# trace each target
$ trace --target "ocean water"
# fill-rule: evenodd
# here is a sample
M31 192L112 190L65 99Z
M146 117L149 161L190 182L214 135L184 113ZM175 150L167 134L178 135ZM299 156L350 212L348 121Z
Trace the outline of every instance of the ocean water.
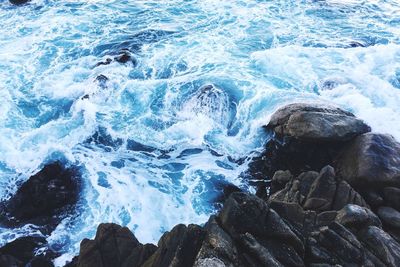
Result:
M17 184L27 179L47 162L59 159L79 166L82 173L83 187L77 211L66 218L48 238L49 244L63 254L55 263L60 266L78 252L82 238L92 238L99 222L115 222L129 227L141 242L156 242L163 232L170 230L177 223L204 223L218 207L213 202L224 184L230 183L249 191L254 191L239 176L246 170L249 156L260 151L267 138L261 128L278 107L294 101L317 101L333 103L353 112L371 125L374 131L388 133L400 140L400 3L395 0L197 0L136 1L110 0L32 0L29 4L17 7L4 0L0 4L0 198L4 200L17 190ZM33 224L16 229L0 229L0 244L38 231ZM96 65L118 54L125 49L131 51L134 61L123 64L115 61L107 65Z

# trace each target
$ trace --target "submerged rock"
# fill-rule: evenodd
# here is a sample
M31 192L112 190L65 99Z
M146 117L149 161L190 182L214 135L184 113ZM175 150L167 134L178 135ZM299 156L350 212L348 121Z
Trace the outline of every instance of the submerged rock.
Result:
M15 5L21 5L26 3L30 1L31 0L9 0L10 2L11 3Z
M45 165L43 169L31 177L25 182L21 186L13 196L8 200L1 204L0 210L1 212L1 222L9 226L15 226L23 224L30 223L45 227L48 232L54 229L59 222L66 216L65 212L76 204L79 197L80 179L79 171L74 167L66 167L59 161Z
M212 84L210 84L201 87L190 100L186 103L186 107L192 111L199 114L203 114L211 117L216 121L229 128L231 126L237 111L236 110L236 105L227 92L220 88Z

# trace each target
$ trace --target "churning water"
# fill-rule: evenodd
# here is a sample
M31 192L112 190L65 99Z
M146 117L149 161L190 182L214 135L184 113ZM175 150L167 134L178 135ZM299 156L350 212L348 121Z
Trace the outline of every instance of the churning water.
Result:
M82 167L84 186L78 212L63 221L47 240L64 254L55 262L60 265L77 252L81 239L93 236L99 222L114 222L128 226L142 242L154 242L176 223L203 223L216 208L213 202L223 184L230 183L251 191L239 177L246 169L246 158L253 152L261 149L266 138L261 129L276 108L288 102L317 100L333 102L366 120L375 131L390 133L400 140L400 3L396 0L167 0L126 1L120 0L32 0L29 4L17 7L4 0L0 4L0 195L3 200L17 190L16 184L26 179L51 160L61 159ZM17 229L0 229L0 244L37 231L33 224ZM134 60L124 63L96 64L127 50L132 53Z

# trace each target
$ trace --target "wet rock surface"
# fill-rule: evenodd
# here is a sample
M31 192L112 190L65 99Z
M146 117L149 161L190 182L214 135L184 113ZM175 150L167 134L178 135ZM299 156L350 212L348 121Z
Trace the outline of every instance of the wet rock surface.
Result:
M270 121L266 127L273 130L276 135L281 136L292 137L301 140L309 140L315 142L319 141L323 142L346 141L356 136L371 131L370 127L361 120L356 118L353 114L332 106L319 104L313 104L297 103L285 106L274 113Z
M0 266L9 267L9 266L18 267L28 266L33 267L50 267L54 266L51 259L58 255L47 247L47 242L45 238L41 237L23 237L15 240L7 244L0 248Z
M8 226L18 226L29 223L32 223L43 227L43 232L51 232L73 207L77 202L79 197L80 181L80 175L77 167L67 167L62 163L57 161L46 165L39 172L32 176L18 188L17 192L8 200L0 204L1 224Z

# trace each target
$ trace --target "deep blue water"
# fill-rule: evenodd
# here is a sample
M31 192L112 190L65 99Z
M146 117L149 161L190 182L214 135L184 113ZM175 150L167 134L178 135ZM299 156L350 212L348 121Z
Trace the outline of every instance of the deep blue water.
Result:
M73 0L69 1L33 0L27 5L16 7L3 0L0 5L0 197L4 199L17 190L16 185L40 169L45 162L61 159L80 166L83 172L84 188L77 214L64 220L47 240L65 254L55 262L60 265L78 251L80 239L93 236L98 222L114 222L129 226L141 242L156 242L162 233L178 223L203 223L215 209L212 203L222 183L232 183L246 190L253 191L238 177L247 167L246 157L261 149L267 138L261 128L278 107L293 101L325 101L337 104L367 121L375 131L390 133L400 140L400 3L394 0L255 0L203 1L178 0L156 1ZM0 240L2 244L19 236L35 232L35 226L29 225L18 229L0 229ZM116 56L125 48L132 53L134 60L124 64L113 61L110 65L96 65Z

